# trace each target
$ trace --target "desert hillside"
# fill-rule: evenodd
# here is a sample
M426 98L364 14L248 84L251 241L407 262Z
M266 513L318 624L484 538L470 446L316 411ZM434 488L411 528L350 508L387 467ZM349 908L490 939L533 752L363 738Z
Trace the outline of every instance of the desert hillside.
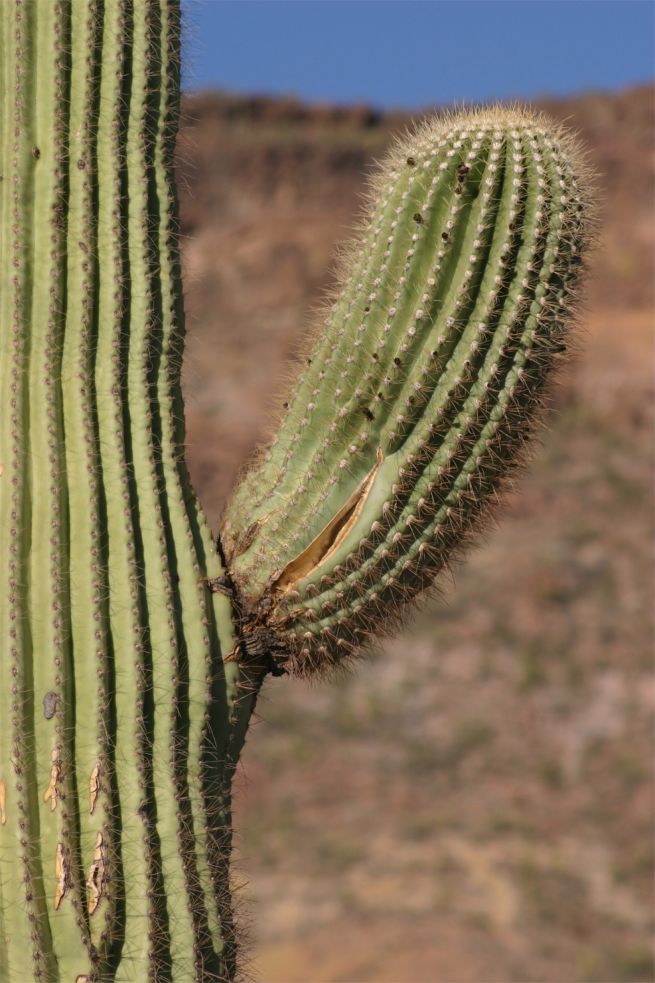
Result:
M547 435L494 532L417 618L412 628L338 684L309 687L283 678L267 683L238 781L237 839L246 920L252 916L251 974L267 983L394 981L398 983L646 983L653 980L653 794L652 457L654 184L652 88L545 103L540 107L581 133L602 198L602 227L579 338L581 353L565 375ZM310 107L291 101L203 94L186 98L178 150L188 338L185 366L189 465L214 525L240 465L266 428L269 407L300 334L329 284L335 243L347 236L358 214L365 175L409 119L364 108Z

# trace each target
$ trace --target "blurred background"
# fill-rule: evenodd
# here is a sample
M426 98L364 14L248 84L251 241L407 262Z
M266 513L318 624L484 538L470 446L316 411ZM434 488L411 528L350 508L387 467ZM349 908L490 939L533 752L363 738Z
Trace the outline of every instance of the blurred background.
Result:
M189 466L214 528L239 467L265 430L271 401L299 336L330 282L335 243L347 236L358 213L366 176L393 136L430 107L500 99L529 101L581 133L603 192L602 230L579 338L582 351L563 377L546 433L500 522L408 630L336 684L306 685L283 678L267 681L237 778L236 847L241 918L250 936L246 972L265 983L393 983L648 983L653 980L653 570L652 485L654 165L653 4L628 2L468 3L184 2L185 93L178 155L188 333L185 367Z

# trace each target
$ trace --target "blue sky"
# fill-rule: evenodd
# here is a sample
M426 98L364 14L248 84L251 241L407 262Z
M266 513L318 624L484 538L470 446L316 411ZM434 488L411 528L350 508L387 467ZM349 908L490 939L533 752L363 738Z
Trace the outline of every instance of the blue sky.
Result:
M305 100L345 103L364 101L383 108L417 108L428 104L569 94L592 89L615 89L653 79L654 70L655 4L646 0L434 0L231 0L182 0L184 23L184 89L221 88L239 92L295 95Z

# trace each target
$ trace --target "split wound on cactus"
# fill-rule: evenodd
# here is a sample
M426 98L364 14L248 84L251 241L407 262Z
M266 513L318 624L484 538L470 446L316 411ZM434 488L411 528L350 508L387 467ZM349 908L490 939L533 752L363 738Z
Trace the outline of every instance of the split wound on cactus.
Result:
M295 583L317 572L322 564L330 558L353 529L359 518L370 493L376 476L384 460L382 450L378 448L376 454L376 462L359 486L332 519L301 554L290 562L273 585L275 590L282 592L292 589Z

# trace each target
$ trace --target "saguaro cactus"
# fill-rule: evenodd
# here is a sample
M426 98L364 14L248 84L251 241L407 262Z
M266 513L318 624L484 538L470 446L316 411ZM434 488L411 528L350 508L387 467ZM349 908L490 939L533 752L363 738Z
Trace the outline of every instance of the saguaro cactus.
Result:
M229 894L230 782L265 672L330 666L396 617L400 603L424 588L463 540L520 450L551 366L563 350L564 323L585 237L585 181L570 143L537 119L503 110L458 117L424 127L395 150L376 183L369 225L343 264L342 289L295 386L276 441L242 482L227 513L217 551L192 491L183 461L183 410L179 382L183 332L172 165L179 92L179 10L174 0L6 0L0 6L0 564L0 981L233 980L236 953Z

